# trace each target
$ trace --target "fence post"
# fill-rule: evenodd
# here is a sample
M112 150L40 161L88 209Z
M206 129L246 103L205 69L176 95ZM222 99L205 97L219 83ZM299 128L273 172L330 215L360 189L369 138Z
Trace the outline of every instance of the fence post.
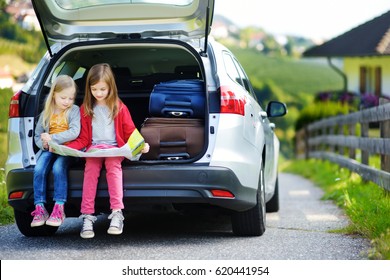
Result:
M369 123L367 123L363 122L362 124L361 122L361 137L364 138L368 138L369 134ZM362 164L369 165L369 152L365 150L361 150L361 156Z
M303 158L307 159L308 151L308 141L307 126L305 126L300 129L300 130L296 132L295 139L295 155L297 159Z
M305 160L309 159L309 136L310 138L308 127L306 124L303 129L304 129L304 144L305 150L304 148L305 156Z
M349 124L348 127L348 132L350 136L355 136L356 130L356 125L354 124ZM349 158L354 159L356 159L356 152L354 148L349 148Z
M390 138L390 120L387 120L380 122L379 127L380 125L380 137L383 138ZM381 170L388 172L390 172L390 156L385 154L381 154ZM380 99L380 104L390 103L389 102L388 100L382 99L381 101Z
M335 132L335 128L333 125L329 127L329 134L332 138L334 136ZM330 153L334 153L335 152L335 148L336 146L332 144L330 144L329 147L329 151Z
M339 123L338 130L338 134L342 136L344 136L344 125L340 124ZM344 147L339 145L338 148L338 153L343 156L344 156L345 152L345 151Z

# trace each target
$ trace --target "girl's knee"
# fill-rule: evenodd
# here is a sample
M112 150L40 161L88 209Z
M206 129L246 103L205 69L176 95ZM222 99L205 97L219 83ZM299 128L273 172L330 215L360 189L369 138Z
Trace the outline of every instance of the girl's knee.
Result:
M58 175L65 175L67 174L68 166L67 162L68 161L58 160L54 163L52 170L52 171L55 176Z
M34 169L34 176L35 178L39 178L46 177L47 175L50 171L49 165L37 164Z

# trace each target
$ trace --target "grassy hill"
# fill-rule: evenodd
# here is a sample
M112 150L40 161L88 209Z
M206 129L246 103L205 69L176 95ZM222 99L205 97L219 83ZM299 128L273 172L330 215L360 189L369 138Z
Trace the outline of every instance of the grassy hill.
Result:
M25 61L19 56L15 54L1 54L1 51L0 54L0 69L5 69L5 67L9 67L12 76L16 78L24 74L31 72L36 66L36 64L29 63Z
M342 79L336 72L329 67L325 60L298 59L284 56L282 57L273 57L265 56L258 52L253 50L243 49L230 49L237 56L250 78L255 81L272 81L291 97L299 97L303 94L311 94L319 91L333 89L340 89L342 86Z

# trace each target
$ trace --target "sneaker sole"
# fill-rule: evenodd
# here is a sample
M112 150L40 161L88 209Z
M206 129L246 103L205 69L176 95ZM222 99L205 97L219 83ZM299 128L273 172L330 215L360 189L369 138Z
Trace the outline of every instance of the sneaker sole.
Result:
M96 235L93 233L89 235L83 235L81 232L80 236L81 238L86 239L90 239L94 237Z
M58 227L64 222L58 222L50 221L46 221L46 225L57 227Z
M43 222L35 223L31 223L31 227L39 227L44 225L45 223L45 221L41 221Z
M107 231L108 234L113 235L119 235L123 233L123 230L119 230L116 228L112 230L110 230L110 227Z

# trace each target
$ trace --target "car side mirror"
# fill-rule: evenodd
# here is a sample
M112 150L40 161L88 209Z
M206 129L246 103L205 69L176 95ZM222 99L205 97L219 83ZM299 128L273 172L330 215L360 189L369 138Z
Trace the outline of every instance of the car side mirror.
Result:
M281 102L275 101L270 101L268 105L267 106L266 110L268 117L279 117L283 116L287 114L287 108L285 104Z

